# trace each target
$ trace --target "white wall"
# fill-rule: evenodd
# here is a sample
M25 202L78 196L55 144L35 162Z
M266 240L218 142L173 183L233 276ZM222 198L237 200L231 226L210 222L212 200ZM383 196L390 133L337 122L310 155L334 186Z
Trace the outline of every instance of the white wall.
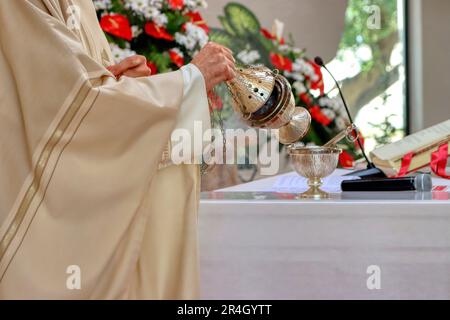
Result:
M450 119L450 0L422 0L422 23L423 83L423 123L425 127Z

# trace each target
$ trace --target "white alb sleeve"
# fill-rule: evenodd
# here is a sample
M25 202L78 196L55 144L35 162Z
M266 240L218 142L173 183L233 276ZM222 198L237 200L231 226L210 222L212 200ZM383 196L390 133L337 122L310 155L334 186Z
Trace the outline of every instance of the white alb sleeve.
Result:
M181 68L184 82L184 90L183 101L180 110L174 133L172 136L172 146L180 143L180 130L190 135L192 142L191 147L192 155L196 158L202 155L203 148L210 143L211 139L210 135L211 121L205 81L203 76L199 69L194 64L189 64Z

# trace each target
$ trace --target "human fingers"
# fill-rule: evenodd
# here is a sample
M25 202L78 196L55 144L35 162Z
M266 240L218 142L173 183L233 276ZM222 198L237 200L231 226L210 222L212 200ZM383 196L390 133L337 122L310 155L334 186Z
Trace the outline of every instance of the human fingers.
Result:
M146 77L151 75L152 74L151 70L146 64L142 64L135 68L131 69L129 69L122 74L125 76L135 78L142 77Z
M108 70L116 76L120 76L130 69L133 69L138 67L141 65L146 65L147 60L144 56L137 55L133 56L132 56L125 59L119 63L108 68Z

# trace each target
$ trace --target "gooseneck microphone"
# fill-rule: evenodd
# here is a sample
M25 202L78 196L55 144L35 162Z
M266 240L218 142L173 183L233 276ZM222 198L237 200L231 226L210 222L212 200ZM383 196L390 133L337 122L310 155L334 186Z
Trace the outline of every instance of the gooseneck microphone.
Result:
M367 162L367 169L350 173L348 176L356 176L362 178L359 180L355 180L343 181L341 185L342 191L348 192L388 191L406 191L429 192L432 190L432 180L431 175L425 174L419 175L415 177L411 177L388 179L385 174L372 163L367 156L363 145L358 135L357 140L364 157ZM354 125L353 119L351 115L340 85L333 75L326 66L322 58L317 56L313 61L328 72L336 84L347 114L351 124Z
M387 176L383 172L374 165L369 159L366 153L363 145L358 134L357 139L358 144L367 163L367 169L354 172L348 175L354 176L358 176L364 178L384 178ZM327 71L330 75L335 83L337 87L348 117L351 124L354 125L353 119L351 115L347 104L341 88L338 82L333 75L326 66L322 58L318 56L314 60L315 63Z

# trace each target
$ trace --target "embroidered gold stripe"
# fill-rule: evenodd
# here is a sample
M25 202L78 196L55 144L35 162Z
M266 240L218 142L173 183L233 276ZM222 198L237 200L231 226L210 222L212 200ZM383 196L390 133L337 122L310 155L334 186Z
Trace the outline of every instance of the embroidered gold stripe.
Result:
M11 244L29 209L32 202L40 189L42 177L47 167L51 155L56 146L63 136L65 132L80 108L83 102L89 94L90 86L87 80L82 85L75 98L64 115L44 147L42 152L39 157L36 165L33 171L33 179L23 198L17 211L4 236L0 242L0 262Z

